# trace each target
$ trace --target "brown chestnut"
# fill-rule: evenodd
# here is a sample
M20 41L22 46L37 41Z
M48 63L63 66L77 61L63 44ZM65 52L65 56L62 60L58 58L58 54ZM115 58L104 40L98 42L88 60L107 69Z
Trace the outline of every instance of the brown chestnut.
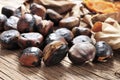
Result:
M61 36L54 33L49 34L46 38L45 43L48 44L54 41L63 41L63 42L67 43L65 39L63 39L65 38Z
M58 25L59 21L63 18L62 15L61 15L55 11L51 9L47 9L46 16L47 19L53 21L55 25Z
M17 41L20 36L20 33L16 30L9 30L2 32L0 36L0 40L1 44L2 47L8 49L14 49L18 48L18 46Z
M5 24L4 29L7 30L13 29L17 30L17 25L19 18L15 16L10 16L12 17L8 18Z
M71 16L72 17L63 18L61 21L60 19L59 26L62 27L66 28L71 29L77 26L79 26L80 22L79 18Z
M74 35L74 36L85 35L89 37L91 37L92 33L90 29L89 28L79 27L74 27L72 30L72 31Z
M35 47L29 47L25 49L24 49L19 57L19 61L21 65L29 67L36 67L41 65L41 61L43 53L39 48Z
M83 64L89 61L92 61L94 59L96 51L95 47L90 43L86 42L82 43L79 43L72 46L69 51L68 56L72 63L75 64Z
M23 15L19 20L17 26L18 31L22 33L29 32L30 32L34 31L35 19L32 14L29 14L27 13Z
M2 8L2 12L0 12L8 17L6 18L8 18L13 15L16 9L15 7L9 6L3 6Z
M32 33L22 33L18 40L18 43L20 47L24 49L25 48L30 47L34 47L32 46L36 47L40 47L42 43L43 39L43 37L40 33L34 32L30 32Z
M68 51L68 45L62 41L54 41L52 42L45 47L43 51L43 60L46 66L50 66L58 64L63 60L66 55Z
M31 6L31 8L30 9L32 14L35 14L42 17L42 19L44 19L46 15L46 8L43 6L36 3L32 3Z
M7 22L7 17L5 15L1 14L0 15L0 31L4 31L4 27L6 20Z
M42 20L36 27L37 31L41 33L43 36L47 36L49 33L53 32L53 27L54 23L52 21L48 20Z
M97 41L95 45L96 49L96 53L94 61L97 62L97 61L100 62L105 62L113 56L113 52L111 46L110 48L110 44L109 46L105 41L98 41L98 43Z
M61 36L65 38L66 41L71 42L72 38L73 40L74 35L73 34L69 29L65 28L60 28L56 30L55 33L56 34Z
M94 44L92 40L92 39L85 35L82 35L75 37L72 41L73 44L77 44L83 42L88 42L92 44Z

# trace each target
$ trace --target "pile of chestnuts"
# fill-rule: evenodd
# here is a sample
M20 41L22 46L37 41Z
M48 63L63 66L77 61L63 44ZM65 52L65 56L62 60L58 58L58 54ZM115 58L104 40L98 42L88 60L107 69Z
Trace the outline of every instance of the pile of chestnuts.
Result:
M73 64L83 64L90 61L100 62L104 62L111 58L113 54L111 47L105 42L104 41L94 42L91 37L92 33L90 28L80 27L76 27L80 25L79 21L80 22L78 17L74 17L72 16L67 18L63 18L63 16L57 12L51 9L47 9L43 6L36 3L31 3L30 6L31 4L29 11L27 12L21 11L22 7L15 9L12 7L4 6L0 15L0 31L2 32L0 36L0 41L2 48L8 49L10 50L19 49L19 48L23 49L19 57L19 61L21 65L29 67L34 67L39 66L41 65L41 61L43 61L46 66L51 66L59 64L63 59L67 56Z

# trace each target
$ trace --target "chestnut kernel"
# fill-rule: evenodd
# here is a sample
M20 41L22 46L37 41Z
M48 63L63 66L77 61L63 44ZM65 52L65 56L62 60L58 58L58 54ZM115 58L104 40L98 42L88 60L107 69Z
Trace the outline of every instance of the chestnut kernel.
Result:
M66 55L68 51L68 45L62 41L54 41L50 43L44 48L43 53L43 60L46 66L50 66L59 64L64 58Z
M24 49L20 56L19 57L19 61L21 65L29 67L36 67L41 65L41 61L43 53L39 48L35 47L29 47L25 49Z

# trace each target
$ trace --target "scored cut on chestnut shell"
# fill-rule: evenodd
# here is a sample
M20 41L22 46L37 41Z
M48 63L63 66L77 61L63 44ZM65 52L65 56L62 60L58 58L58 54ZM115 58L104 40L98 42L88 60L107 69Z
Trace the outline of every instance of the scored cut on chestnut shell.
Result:
M80 65L85 63L89 61L93 61L93 60L95 56L96 50L94 46L90 43L86 42L82 43L74 44L70 49L68 55L68 57L73 64L80 64Z
M68 45L62 41L54 41L52 42L45 47L43 51L43 62L44 62L46 66L50 66L58 64L63 60L66 55L68 51Z
M39 48L35 47L29 47L25 49L24 49L20 56L19 57L19 61L21 65L29 67L36 67L41 65L41 61L43 53Z

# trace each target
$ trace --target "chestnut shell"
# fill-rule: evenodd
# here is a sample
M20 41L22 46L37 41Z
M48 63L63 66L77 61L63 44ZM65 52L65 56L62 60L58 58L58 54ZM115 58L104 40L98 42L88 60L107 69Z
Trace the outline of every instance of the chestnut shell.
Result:
M41 61L43 53L39 48L35 47L29 47L25 49L24 49L19 57L19 61L21 65L29 67L36 67L41 65Z
M7 17L5 15L1 14L0 15L0 31L3 31L4 29L5 22L7 21Z
M45 47L43 51L43 62L44 62L46 66L50 66L58 64L63 60L66 55L68 51L68 45L62 41L54 41L52 42Z
M105 41L98 41L98 43L97 41L95 45L96 49L96 53L95 57L94 62L98 62L96 61L101 62L105 62L110 58L113 56L113 52L111 46L110 48L110 44L109 46Z

